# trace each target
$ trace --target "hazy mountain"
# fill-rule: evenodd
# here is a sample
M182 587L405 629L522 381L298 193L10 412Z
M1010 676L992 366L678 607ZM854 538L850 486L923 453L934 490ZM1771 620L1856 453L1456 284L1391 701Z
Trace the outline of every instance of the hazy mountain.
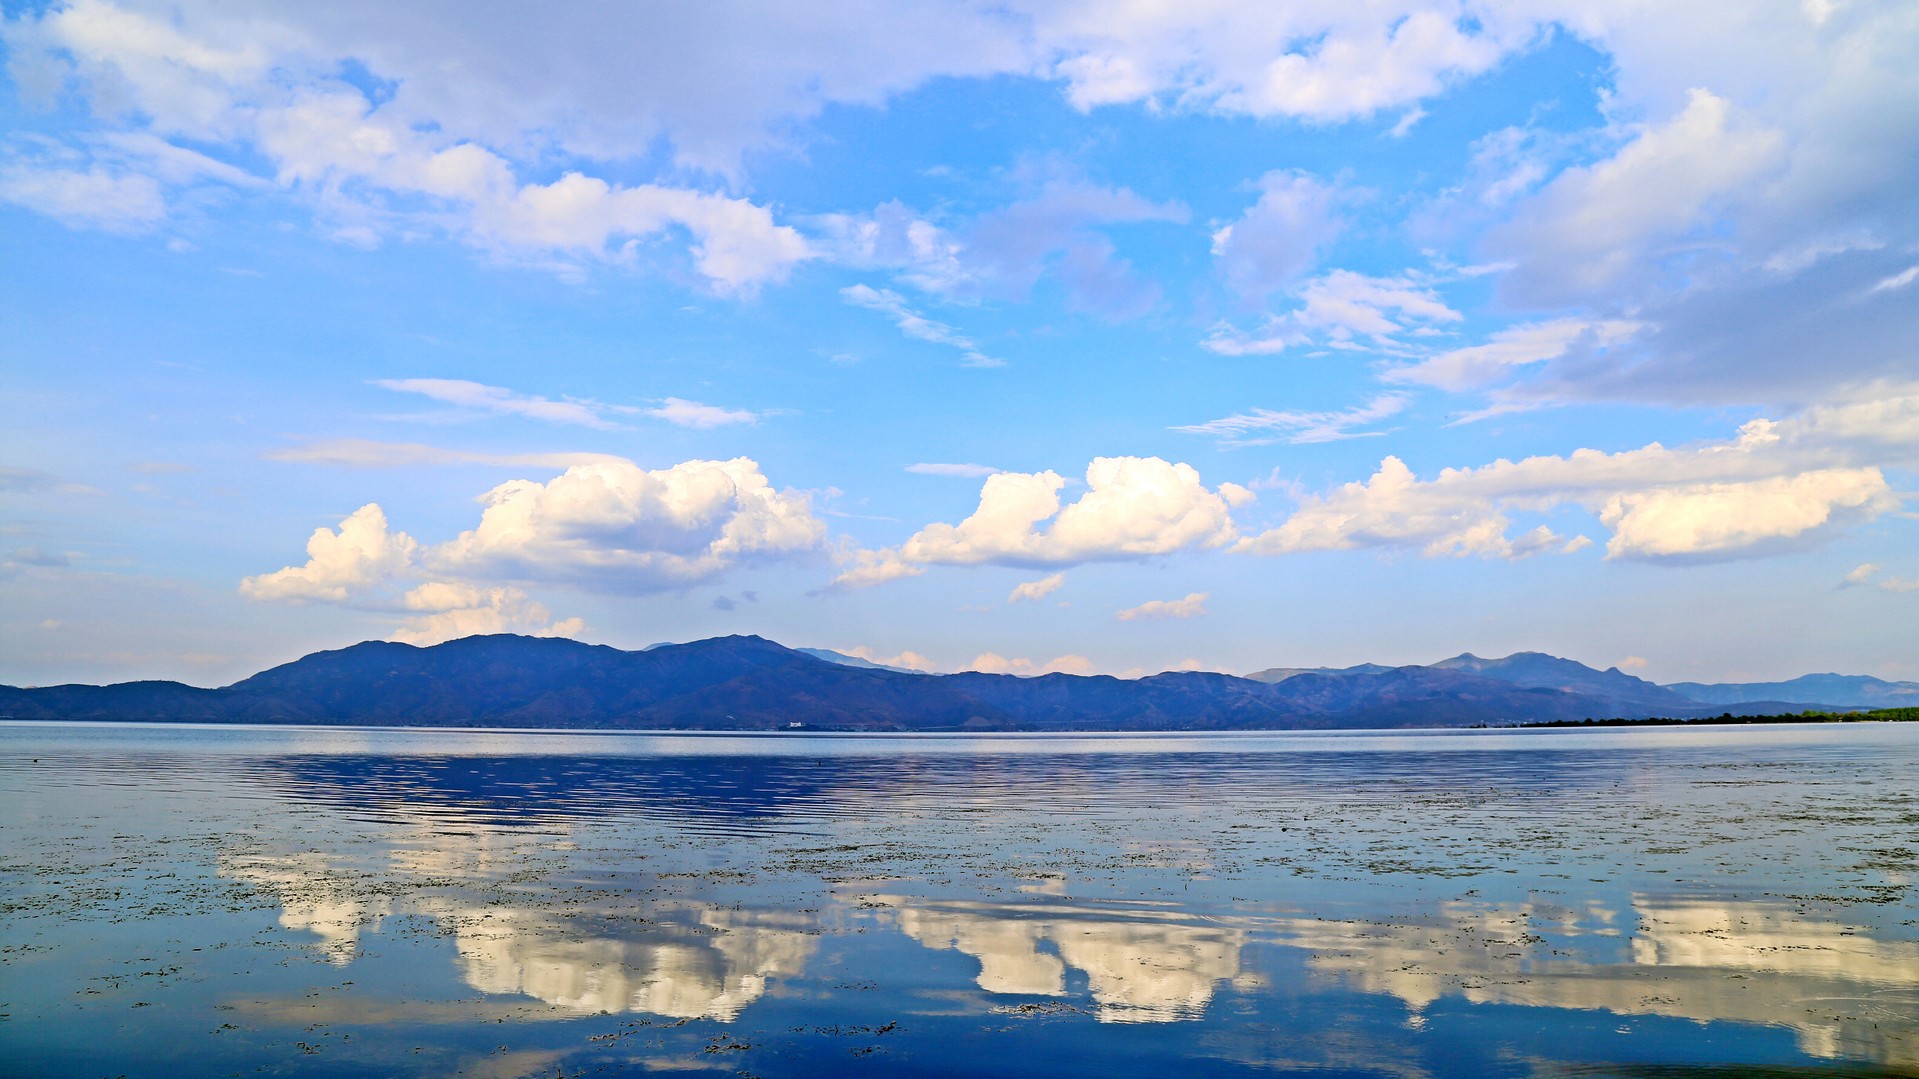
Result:
M1169 672L1135 680L1057 674L1033 677L972 673L937 675L849 665L745 635L630 651L560 639L498 635L473 637L425 648L389 642L370 642L307 656L220 689L202 689L169 682L0 690L0 715L8 718L554 728L766 730L805 728L859 730L1205 730L1448 726L1593 717L1712 714L1720 708L1694 701L1671 707L1641 680L1528 653L1495 662L1463 656L1447 665L1295 672L1277 683L1205 672Z
M1852 676L1826 673L1807 675L1781 682L1704 684L1688 682L1670 684L1665 687L1691 700L1714 705L1730 705L1755 700L1817 701L1833 706L1874 708L1919 706L1919 682L1891 682L1868 676Z
M856 668L885 670L906 674L922 674L927 673L913 669L877 663L869 660L828 649L816 648L796 648L794 651L833 663Z
M1276 684L1300 675L1309 674L1336 676L1358 674L1379 674L1394 669L1385 665L1365 663L1345 668L1312 667L1308 668L1274 667L1251 673L1243 677L1257 681Z
M1520 652L1498 659L1486 659L1467 653L1431 664L1432 668L1467 672L1520 686L1556 689L1605 697L1649 708L1685 708L1696 702L1667 688L1622 672L1616 667L1599 671L1578 662L1537 652Z

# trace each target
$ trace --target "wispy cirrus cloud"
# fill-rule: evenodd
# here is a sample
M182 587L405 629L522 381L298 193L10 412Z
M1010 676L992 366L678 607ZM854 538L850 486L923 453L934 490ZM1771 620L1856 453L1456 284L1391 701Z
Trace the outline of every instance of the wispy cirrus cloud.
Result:
M957 349L962 353L962 365L972 367L1002 367L1006 361L986 355L974 340L950 325L929 318L909 305L905 297L889 289L876 289L863 283L840 289L840 294L848 303L882 313L892 318L896 327L908 337Z
M583 399L552 399L468 380L423 378L373 380L373 385L396 392L416 394L472 412L515 416L600 429L617 426L603 416L610 406Z
M456 449L415 442L396 442L349 438L314 441L268 451L262 455L266 460L357 469L372 469L468 465L483 465L564 469L575 465L620 461L625 459L609 454L574 452L533 453L491 453Z
M746 410L729 409L669 396L657 407L644 410L645 414L678 426L704 430L725 426L757 423L762 414Z
M1364 350L1386 355L1404 355L1410 351L1405 336L1428 333L1438 326L1460 322L1464 317L1435 292L1435 282L1415 273L1383 278L1338 268L1307 282L1296 294L1296 305L1290 310L1267 316L1261 325L1248 331L1222 321L1201 344L1221 355L1269 355L1310 345L1343 350Z
M992 475L1003 470L990 466L973 463L916 463L906 466L906 472L917 474L966 478L980 478Z
M1409 400L1404 394L1389 393L1376 396L1363 405L1339 411L1309 412L1305 411L1256 409L1200 424L1177 426L1170 429L1178 432L1211 436L1228 445L1252 446L1279 443L1306 444L1383 435L1386 431L1354 429L1395 415L1404 410Z
M417 394L474 413L513 416L604 430L620 427L609 417L620 415L643 415L682 427L705 430L724 426L757 423L766 413L720 407L677 397L665 397L653 408L610 404L586 398L568 397L558 400L467 380L447 379L381 379L372 384L394 391Z

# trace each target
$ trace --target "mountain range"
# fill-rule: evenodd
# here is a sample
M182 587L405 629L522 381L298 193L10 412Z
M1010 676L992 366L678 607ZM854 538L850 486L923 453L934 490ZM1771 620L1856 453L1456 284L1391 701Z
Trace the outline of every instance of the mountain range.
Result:
M1169 672L1136 679L1059 674L1025 677L972 672L942 675L906 671L825 650L788 648L756 636L733 636L631 651L559 638L490 635L425 647L370 641L308 656L213 690L165 681L0 689L0 719L611 729L959 731L1221 730L1446 727L1606 717L1701 717L1735 709L1744 714L1786 714L1814 708L1878 707L1919 702L1919 684L1831 674L1755 685L1658 685L1613 669L1603 671L1534 651L1491 660L1467 654L1429 665L1264 670L1247 677L1205 672Z

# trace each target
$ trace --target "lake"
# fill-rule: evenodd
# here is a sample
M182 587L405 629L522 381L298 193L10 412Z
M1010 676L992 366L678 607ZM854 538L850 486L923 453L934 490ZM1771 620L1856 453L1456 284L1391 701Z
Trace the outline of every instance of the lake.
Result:
M1914 1076L1919 1065L1919 724L1160 736L734 736L4 723L0 738L0 1067L8 1075L578 1076L660 1072L784 1076Z

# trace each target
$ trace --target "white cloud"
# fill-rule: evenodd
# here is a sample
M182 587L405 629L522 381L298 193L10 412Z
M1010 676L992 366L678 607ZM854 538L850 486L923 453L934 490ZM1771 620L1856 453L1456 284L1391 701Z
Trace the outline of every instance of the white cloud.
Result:
M1564 318L1549 321L1515 325L1494 333L1486 343L1446 351L1404 367L1388 370L1382 377L1388 381L1418 383L1456 392L1478 388L1499 380L1517 368L1559 358L1578 345L1602 349L1628 338L1641 327L1629 320L1592 320L1580 318Z
M1236 550L1267 554L1373 547L1411 548L1427 555L1515 557L1546 550L1560 539L1543 525L1516 539L1509 537L1509 512L1584 507L1612 531L1607 557L1667 561L1712 560L1759 555L1816 541L1838 528L1894 510L1901 502L1877 467L1850 465L1848 439L1882 434L1888 418L1904 419L1904 408L1860 409L1815 409L1784 421L1755 420L1745 425L1734 440L1670 449L1655 443L1640 449L1611 454L1592 450L1493 463L1479 468L1444 469L1432 480L1420 480L1398 457L1387 457L1369 480L1302 498L1298 510L1278 527L1240 542ZM1563 550L1582 547L1577 536Z
M1403 394L1381 394L1363 405L1338 412L1277 411L1257 409L1201 424L1172 427L1174 431L1212 436L1230 445L1263 445L1278 442L1306 444L1380 435L1382 431L1357 431L1353 429L1395 415L1406 407L1408 400Z
M427 582L407 592L400 601L403 609L417 613L391 634L394 640L423 646L479 634L518 633L527 635L576 637L585 630L585 623L577 617L554 621L548 608L527 598L520 589L500 587L483 588L457 582Z
M1212 234L1212 254L1228 286L1245 299L1262 300L1312 267L1321 249L1338 237L1344 223L1337 212L1339 196L1337 189L1304 172L1276 170L1260 178L1261 196L1239 219L1218 229Z
M713 578L745 561L794 555L819 546L826 530L810 513L806 495L773 490L752 460L692 461L650 472L622 458L575 464L547 484L518 479L488 491L479 526L447 542L428 547L403 532L391 531L381 506L370 503L343 520L337 530L318 528L307 543L308 562L242 580L241 593L256 601L323 601L407 615L395 639L424 643L479 633L513 632L573 636L585 629L579 618L554 619L546 606L528 597L517 582L579 586L602 592L643 592L685 587Z
M344 602L412 571L421 546L405 532L390 532L385 514L379 504L369 503L343 519L337 531L322 527L315 530L306 545L308 560L303 566L289 566L270 573L245 578L240 585L242 594L254 600Z
M573 452L500 454L459 450L420 443L404 443L359 439L334 439L317 441L269 451L262 455L267 460L348 468L371 469L475 464L496 466L564 469L579 464L617 462L625 459L606 454Z
M1919 281L1919 265L1914 265L1896 274L1888 276L1875 283L1869 291L1876 293L1901 290L1912 285L1915 281Z
M1903 578L1887 575L1881 577L1882 565L1874 563L1865 563L1846 574L1841 583L1841 587L1866 586L1870 585L1886 591L1899 593L1919 591L1919 577L1911 578Z
M1882 569L1882 565L1875 563L1866 563L1860 565L1845 575L1842 584L1847 585L1864 585L1870 583L1872 578Z
M965 669L990 674L1009 674L1028 677L1046 674L1060 673L1084 676L1094 674L1096 669L1091 660L1084 656L1073 654L1063 655L1044 663L1025 658L1009 658L989 651L976 657Z
M1203 343L1209 350L1226 355L1270 354L1316 342L1336 347L1355 347L1362 337L1372 349L1389 353L1405 350L1399 336L1408 330L1461 321L1463 316L1444 302L1427 283L1410 276L1383 278L1338 269L1310 281L1298 292L1299 306L1291 311L1270 317L1251 334L1222 322Z
M965 478L978 478L992 475L1002 470L994 467L971 463L916 463L905 467L907 472L917 474Z
M900 558L897 552L889 549L873 550L850 550L841 555L840 564L844 567L831 583L834 590L850 590L868 587L925 573L924 567L907 563Z
M1068 81L1068 99L1080 108L1153 101L1232 114L1334 122L1411 106L1454 82L1485 71L1533 36L1532 25L1480 8L1469 23L1448 5L1438 10L1421 5L1354 6L1310 3L1279 5L1113 5L1082 2L1043 7L1034 14L1036 35L1060 51L1053 70Z
M67 224L125 233L147 231L166 216L166 205L159 183L147 176L135 174L117 174L98 167L79 170L20 165L0 170L0 200L20 205L55 218Z
M678 426L700 429L707 429L736 424L753 424L758 422L760 415L748 410L731 410L669 396L657 408L646 410L646 414Z
M887 289L875 289L863 283L840 289L840 294L847 302L888 315L902 333L915 339L949 346L961 351L963 365L977 367L1004 366L1004 361L983 354L975 342L949 325L930 319L911 307L902 295Z
M901 544L900 555L911 563L1045 565L1166 554L1186 548L1221 546L1236 537L1226 500L1204 486L1194 468L1156 458L1117 457L1093 459L1086 472L1087 493L1062 509L1059 493L1066 481L1056 473L999 473L984 480L977 510L958 525L932 524Z
M928 672L934 671L937 665L929 658L911 650L904 650L894 655L882 655L869 646L858 646L833 650L885 666Z
M752 293L763 283L783 281L794 266L813 255L802 236L791 227L775 224L770 211L749 201L704 192L654 185L622 187L574 171L547 185L527 184L507 198L474 204L473 234L480 243L502 249L546 250L590 258L608 257L608 246L621 237L651 237L674 227L684 228L694 239L689 249L696 269L721 293Z
M1059 494L1068 481L1053 471L1034 473L999 472L985 479L976 511L957 525L937 523L926 526L896 548L856 551L842 559L852 566L833 582L837 588L860 587L917 574L929 565L1067 566L1092 561L1132 559L1229 544L1237 537L1229 505L1249 501L1247 489L1229 483L1217 491L1206 489L1193 467L1154 457L1094 458L1086 472L1087 493L1063 508Z
M485 508L478 526L431 550L428 563L458 575L501 580L575 584L615 592L645 592L683 587L713 578L742 561L787 555L820 547L826 528L812 513L804 493L775 491L752 459L737 458L727 461L691 461L651 472L625 460L573 466L547 484L521 479L502 484L480 498Z
M1694 89L1681 111L1664 124L1643 126L1613 157L1590 166L1568 169L1544 187L1491 241L1494 251L1517 258L1519 264L1505 286L1528 297L1577 299L1605 288L1629 274L1641 274L1664 253L1661 246L1677 242L1706 223L1722 198L1747 195L1754 182L1782 167L1787 143L1780 132L1760 127L1741 117L1729 101L1703 89Z
M461 124L461 110L500 88L475 79L459 60L434 62L399 45L434 20L404 20L384 49L366 50L364 22L332 53L318 31L329 19L290 11L239 18L194 5L159 19L99 0L84 0L6 27L18 64L44 85L71 84L91 96L97 114L122 128L100 143L122 159L145 159L153 176L111 177L97 171L19 181L19 196L56 215L77 187L113 184L118 224L152 223L164 213L156 177L184 185L197 181L258 186L221 162L177 145L178 138L268 161L281 188L310 202L342 240L365 245L393 232L442 231L504 258L559 259L562 265L633 261L640 252L630 243L683 232L694 268L716 292L750 294L763 284L780 281L811 253L798 231L775 222L767 207L719 193L651 183L617 185L575 169L548 183L520 183L510 153L538 168L551 133L489 123ZM426 66L384 73L403 91L377 103L337 74L348 57L365 61L378 78L385 61ZM422 90L453 75L458 91L429 104ZM440 35L440 47L473 47L486 34ZM361 12L380 23L388 12Z
M1037 601L1051 594L1064 584L1064 572L1059 572L1035 580L1019 583L1010 593L1007 600L1009 604L1025 601Z
M1252 488L1229 482L1223 482L1215 489L1231 508L1239 508L1249 505L1258 499L1257 493Z
M1208 593L1194 592L1179 600L1156 600L1116 612L1115 618L1122 621L1175 619L1189 619L1207 614L1204 604L1209 597Z
M1708 559L1763 550L1768 544L1801 539L1837 522L1875 516L1899 505L1878 469L1829 469L1761 480L1686 485L1614 495L1600 511L1600 520L1613 531L1607 556L1653 559L1682 557Z
M374 380L373 384L393 391L423 395L431 399L473 410L604 429L614 426L599 415L604 407L593 402L571 400L557 401L466 380L414 378Z

